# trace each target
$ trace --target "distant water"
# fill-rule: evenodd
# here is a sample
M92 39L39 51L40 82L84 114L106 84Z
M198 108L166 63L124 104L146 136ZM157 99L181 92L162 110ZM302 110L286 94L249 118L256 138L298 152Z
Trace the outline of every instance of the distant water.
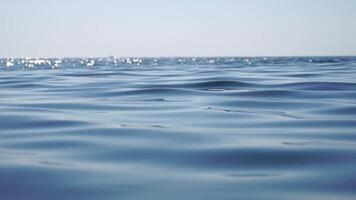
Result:
M271 199L275 200L330 199L356 199L356 57L269 58L107 58L0 59L0 199L53 200L125 199L132 200L152 199L157 200L201 200Z

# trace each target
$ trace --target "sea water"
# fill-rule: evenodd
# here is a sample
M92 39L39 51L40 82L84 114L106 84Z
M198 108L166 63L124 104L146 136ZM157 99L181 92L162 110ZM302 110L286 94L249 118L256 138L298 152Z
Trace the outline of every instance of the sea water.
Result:
M307 199L356 199L356 57L283 57L237 58L233 57L181 58L108 58L4 58L0 60L0 199L58 200L85 199L171 200L284 199L298 200Z

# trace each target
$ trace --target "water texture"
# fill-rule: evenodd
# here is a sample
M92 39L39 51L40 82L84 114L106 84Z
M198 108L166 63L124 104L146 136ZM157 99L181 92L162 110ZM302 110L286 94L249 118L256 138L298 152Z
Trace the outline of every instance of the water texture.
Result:
M109 58L54 58L50 59L30 58L14 59L0 58L0 199L28 199L32 200L51 199L86 199L171 200L284 199L298 200L305 199L356 199L356 57L232 58Z

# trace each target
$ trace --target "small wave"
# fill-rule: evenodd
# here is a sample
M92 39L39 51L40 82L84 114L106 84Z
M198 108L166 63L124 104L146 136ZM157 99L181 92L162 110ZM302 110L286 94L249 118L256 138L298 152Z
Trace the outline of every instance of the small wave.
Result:
M294 89L302 90L329 91L356 91L356 83L335 82L299 82L297 83L291 83L278 86L280 87L284 87Z

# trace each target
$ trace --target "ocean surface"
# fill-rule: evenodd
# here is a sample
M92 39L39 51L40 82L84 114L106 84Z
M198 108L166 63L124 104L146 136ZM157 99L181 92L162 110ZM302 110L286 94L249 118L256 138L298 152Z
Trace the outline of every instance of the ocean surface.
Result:
M44 199L59 200L116 200L120 199L135 200L149 199L160 200L257 200L356 199L356 57L347 57L221 58L124 58L109 57L105 58L26 58L16 59L6 58L0 59L0 200L40 200Z

